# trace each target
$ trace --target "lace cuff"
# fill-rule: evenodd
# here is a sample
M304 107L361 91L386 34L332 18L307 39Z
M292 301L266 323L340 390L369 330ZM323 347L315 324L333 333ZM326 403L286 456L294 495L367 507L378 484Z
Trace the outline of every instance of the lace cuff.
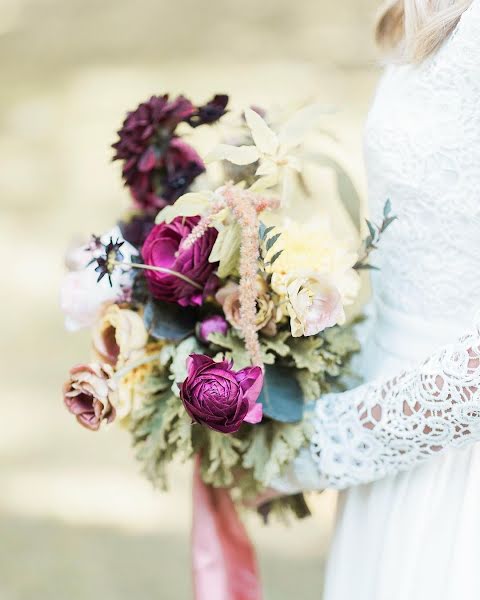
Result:
M273 487L285 493L328 488L342 489L354 485L370 482L401 471L407 470L449 447L457 447L480 440L480 336L477 332L439 350L420 366L393 379L372 382L345 393L325 395L316 403L313 416L314 431L309 449L302 451L284 475L270 483Z

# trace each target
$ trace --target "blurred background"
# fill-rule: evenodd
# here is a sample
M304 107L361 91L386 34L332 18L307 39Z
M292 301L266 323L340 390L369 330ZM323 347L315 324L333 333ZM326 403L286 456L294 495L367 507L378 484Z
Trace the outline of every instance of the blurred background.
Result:
M96 435L81 429L63 408L60 389L69 367L89 356L88 335L66 335L57 303L65 247L77 235L105 230L127 202L116 165L111 165L111 144L125 112L153 93L183 92L199 103L218 91L230 93L235 107L319 100L338 109L327 126L338 136L344 157L362 191L361 129L379 72L371 37L376 0L241 0L101 0L0 0L0 250L3 264L0 322L1 425L0 434L0 596L1 600L152 599L190 599L189 537L190 515L190 466L172 469L172 491L168 494L156 493L142 477L132 456L128 435L114 428ZM267 598L318 600L335 505L335 494L328 493L311 499L314 519L287 527L278 524L266 528L253 516L248 525L258 546Z

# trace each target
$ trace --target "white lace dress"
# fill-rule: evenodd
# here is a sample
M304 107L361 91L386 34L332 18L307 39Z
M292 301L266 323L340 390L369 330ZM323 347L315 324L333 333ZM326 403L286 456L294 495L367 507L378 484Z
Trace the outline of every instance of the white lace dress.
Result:
M309 451L303 451L284 478L273 483L277 488L287 492L331 487L341 491L336 529L327 570L324 600L480 600L480 446L475 443L480 440L480 336L476 310L480 305L480 0L474 0L454 33L435 55L419 66L390 66L383 77L367 123L366 152L372 218L378 220L386 198L390 198L399 220L388 230L375 261L382 268L375 281L376 318L362 360L366 384L347 393L330 395L318 401L314 409L315 434Z

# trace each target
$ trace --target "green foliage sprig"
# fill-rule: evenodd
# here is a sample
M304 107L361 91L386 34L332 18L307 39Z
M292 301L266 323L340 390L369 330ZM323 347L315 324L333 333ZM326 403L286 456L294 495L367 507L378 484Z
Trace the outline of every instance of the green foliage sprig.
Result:
M354 268L358 270L378 270L378 267L370 264L369 260L371 252L377 249L382 236L390 225L397 219L397 216L391 215L392 206L390 200L387 200L384 207L383 214L383 219L381 225L376 225L367 219L366 222L369 233L363 242L361 256L355 265Z

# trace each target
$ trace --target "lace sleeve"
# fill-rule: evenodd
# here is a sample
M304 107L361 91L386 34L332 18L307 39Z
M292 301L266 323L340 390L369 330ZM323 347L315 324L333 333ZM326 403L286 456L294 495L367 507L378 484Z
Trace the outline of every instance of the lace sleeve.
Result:
M285 493L328 488L340 489L376 480L411 468L448 447L457 447L480 440L480 334L477 332L441 349L420 366L393 379L368 383L346 393L326 395L315 404L313 411L313 432L310 448L303 451L283 476L271 482L273 487Z

